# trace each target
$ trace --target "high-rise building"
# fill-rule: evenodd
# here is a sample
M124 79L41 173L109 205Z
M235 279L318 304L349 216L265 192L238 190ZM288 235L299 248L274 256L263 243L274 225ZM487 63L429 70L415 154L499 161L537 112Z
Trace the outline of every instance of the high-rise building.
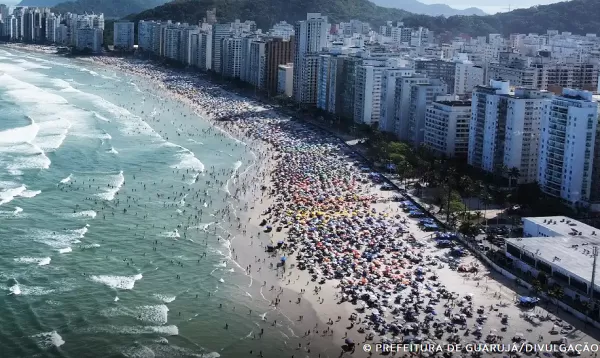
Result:
M415 61L415 71L426 74L428 78L437 79L441 79L447 84L449 92L456 95L470 95L475 87L484 83L484 69L463 58L451 60L440 60L420 59Z
M382 76L381 103L379 130L391 133L395 133L395 110L396 88L396 82L397 78L412 76L415 72L414 69L408 68L387 68L383 70Z
M518 183L527 183L534 182L537 178L538 154L541 119L544 106L551 98L551 94L545 91L530 89L518 88L512 93L509 88L509 82L495 81L490 81L490 86L479 86L473 91L472 106L472 117L470 122L468 163L473 166L508 178L512 176L509 172L517 169L519 173Z
M241 72L242 38L235 36L231 36L222 40L222 65L221 72L224 76L232 78L239 78Z
M114 47L120 49L129 51L133 50L134 46L134 23L130 21L117 21L113 23L114 30L113 39L113 43Z
M213 36L211 45L212 47L211 53L212 57L212 70L218 73L222 73L222 43L225 38L229 37L232 31L231 24L227 23L228 24L214 24L212 30L212 36Z
M103 40L103 31L102 29L90 27L88 26L77 30L76 45L77 50L85 50L87 49L93 53L100 53Z
M447 96L447 86L442 80L436 79L429 79L428 83L415 84L411 86L408 123L408 140L415 146L423 145L425 130L425 115L428 106L435 101ZM450 96L445 100L453 100L454 96Z
M503 167L511 171L518 169L518 178L512 178L510 173L503 172L503 175L516 183L531 183L537 181L538 156L540 140L540 131L544 105L548 103L552 98L552 94L546 91L542 91L535 89L528 89L518 88L514 90L514 95L507 96L506 126L504 132L504 140Z
M425 122L424 145L439 155L450 157L466 157L468 152L469 136L469 124L471 116L471 101L436 101L426 108Z
M509 82L505 81L497 81L491 80L489 86L479 86L474 90L472 98L472 117L470 121L469 134L469 146L468 161L469 165L476 167L489 172L494 172L494 169L502 166L503 158L503 141L506 124L506 117L507 105L504 97L510 94Z
M593 101L591 92L578 90L564 89L562 95L554 97L551 102L546 104L544 108L539 156L538 180L541 190L547 194L561 198L573 206L586 205L590 201L595 144L596 140L598 116L598 103Z
M343 59L343 67L341 75L342 76L340 89L342 91L337 91L342 97L340 102L341 104L341 110L339 113L346 119L354 119L355 95L355 90L356 74L358 66L362 63L362 58L355 56L345 56Z
M255 40L250 43L249 64L248 82L253 85L259 89L263 89L265 86L266 64L266 55L265 51L266 47L266 42L262 40Z
M293 59L293 46L295 37L293 36L288 40L278 37L271 37L266 40L265 49L265 90L268 95L274 95L277 93L278 85L278 77L279 65L291 63ZM292 82L290 79L290 86Z
M212 48L213 50L212 42L213 38L212 33L212 29L208 30L203 30L199 33L198 56L198 65L200 69L208 71L212 69Z
M370 125L374 125L379 123L381 108L381 87L383 72L386 68L385 62L379 61L369 61L365 60L362 64L357 67L355 83L355 94L354 117L354 122Z
M412 85L429 83L429 79L424 74L415 73L410 76L397 78L396 81L396 85L394 105L394 129L397 136L402 140L409 141L409 122L410 114L411 92Z
M342 97L338 95L338 91L341 91L340 85L342 80L343 58L341 55L335 54L321 54L319 58L317 85L317 108L321 109L330 113L337 113L341 107L340 101Z
M329 28L326 15L322 17L320 13L307 13L307 20L297 22L295 28L294 65L294 98L297 102L305 104L316 104L316 75L318 68L318 58L317 54L327 47L327 39ZM303 80L308 80L308 83Z

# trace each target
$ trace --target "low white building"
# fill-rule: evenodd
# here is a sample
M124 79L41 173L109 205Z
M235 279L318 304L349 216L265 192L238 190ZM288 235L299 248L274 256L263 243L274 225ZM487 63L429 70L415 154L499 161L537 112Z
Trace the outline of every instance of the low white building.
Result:
M505 252L507 257L511 259L513 267L524 272L529 272L533 278L538 277L540 273L544 273L546 277L564 288L565 295L573 297L580 295L583 299L592 292L593 251L600 243L600 230L578 221L564 216L556 216L552 217L533 217L523 218L523 224L524 238L507 238ZM600 297L600 291L598 283L598 276L594 285L594 297ZM600 259L595 265L597 273L600 263Z
M288 97L291 97L293 94L293 63L289 63L287 64L278 66L278 93L283 94Z
M113 26L114 27L113 42L114 47L123 50L129 51L133 50L134 46L134 23L129 21L116 21Z

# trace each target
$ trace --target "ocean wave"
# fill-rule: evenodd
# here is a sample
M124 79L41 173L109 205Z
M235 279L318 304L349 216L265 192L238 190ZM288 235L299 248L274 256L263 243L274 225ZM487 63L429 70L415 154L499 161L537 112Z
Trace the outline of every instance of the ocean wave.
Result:
M93 281L104 284L112 288L116 289L120 289L129 290L133 289L136 281L142 279L142 274L138 274L133 276L122 276L100 275L94 275L90 277Z
M72 252L72 248L70 247L65 247L67 248L62 248L57 251L62 254L67 253L68 253Z
M180 232L179 234L178 229L174 229L176 230L168 232L164 232L161 234L163 237L174 238L180 238Z
M60 253L70 252L70 246L81 242L88 230L88 224L86 226L80 229L56 231L46 230L42 229L32 230L31 232L34 241L42 243L59 250Z
M95 211L91 210L83 210L85 211L76 212L68 214L65 216L76 218L94 218L98 215L97 214Z
M134 335L147 334L158 334L170 336L175 336L179 334L178 327L174 325L162 326L116 326L106 325L104 326L98 326L90 327L89 331L96 333L121 334L130 334Z
M65 178L60 181L61 184L65 184L69 183L72 179L73 174L69 174L69 176Z
M108 151L107 149L107 153L115 154L119 154L119 152L113 147L111 147Z
M18 283L16 280L10 280L14 282L8 287L3 286L2 288L9 291L8 295L17 296L38 296L47 295L56 292L56 290L38 286L29 286Z
M58 347L62 346L65 342L61 336L55 331L47 332L37 334L30 337L34 338L39 347L45 349L53 347Z
M163 302L168 303L173 302L176 298L177 297L173 295L157 294L153 294L153 298L154 297Z
M183 170L187 170L187 169L199 172L203 172L205 168L204 164L197 158L196 159L195 154L188 150L185 152L177 153L176 155L180 161L176 164L172 165L171 168L176 169Z
M40 194L42 192L39 190L28 190L26 185L19 185L15 183L12 187L0 189L0 205L8 203L18 197L28 198L32 198Z
M42 266L50 264L51 258L49 257L40 258L32 257L21 257L19 258L15 258L14 261L19 263L32 264L37 264L38 266Z
M124 179L123 171L120 171L120 173L114 177L112 181L108 190L102 193L99 193L95 195L97 196L104 200L111 201L113 200L120 189L121 189L125 182L125 177Z

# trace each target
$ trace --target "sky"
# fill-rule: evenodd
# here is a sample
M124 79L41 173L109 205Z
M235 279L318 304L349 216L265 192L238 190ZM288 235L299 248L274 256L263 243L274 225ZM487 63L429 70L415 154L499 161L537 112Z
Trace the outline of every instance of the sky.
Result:
M442 3L448 4L450 6L457 9L462 9L470 7L477 7L487 13L492 14L499 12L504 12L508 11L510 5L511 9L530 7L536 5L544 5L558 2L562 0L481 0L473 1L471 0L419 0L419 1L427 4ZM0 0L0 2L9 5L14 5L21 1L19 0Z
M505 12L509 11L509 5L512 10L519 8L526 8L538 5L545 5L559 2L565 0L486 0L479 0L475 1L469 0L419 0L420 2L428 4L443 3L457 9L463 9L471 7L477 7L487 13L492 14L499 12Z

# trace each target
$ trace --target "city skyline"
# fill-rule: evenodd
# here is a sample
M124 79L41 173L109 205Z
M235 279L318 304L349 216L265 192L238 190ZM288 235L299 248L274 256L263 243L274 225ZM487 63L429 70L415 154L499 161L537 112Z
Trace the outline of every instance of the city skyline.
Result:
M421 0L419 1L425 4L446 4L453 8L461 10L471 7L476 7L491 15L500 12L507 12L509 9L514 10L520 8L526 8L538 5L548 5L562 1L558 0L536 0L514 1L506 0L499 4L497 1L491 0L480 0L475 6L472 2L464 0L449 0L445 1L433 0ZM22 0L4 0L3 3L10 6L18 5Z

